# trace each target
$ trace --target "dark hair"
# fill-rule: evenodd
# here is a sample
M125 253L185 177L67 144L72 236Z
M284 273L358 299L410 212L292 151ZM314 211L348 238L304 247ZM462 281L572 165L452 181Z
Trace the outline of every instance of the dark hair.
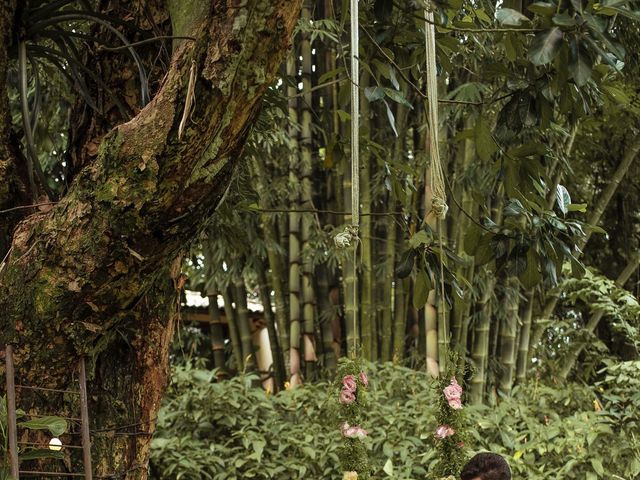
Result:
M488 453L480 453L474 456L465 466L462 471L461 476L461 480L473 480L477 479L486 480L511 480L511 471L505 459L499 455L487 452Z

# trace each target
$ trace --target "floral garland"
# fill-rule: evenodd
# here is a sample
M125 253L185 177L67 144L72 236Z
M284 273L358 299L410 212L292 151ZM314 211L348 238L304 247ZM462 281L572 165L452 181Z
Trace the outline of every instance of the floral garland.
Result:
M361 425L364 419L367 405L367 392L369 385L368 378L357 359L349 360L342 359L338 368L336 385L339 391L338 398L338 416L343 444L339 451L339 456L343 473L343 480L365 480L370 477L371 471L366 445L363 441L369 434Z
M441 375L437 385L439 395L438 400L437 427L434 433L434 441L438 459L432 471L433 478L440 478L452 476L457 479L466 459L465 447L467 443L467 434L465 430L466 418L462 403L463 389L459 384L456 378L455 367L450 367L445 374ZM457 362L452 358L448 364L455 366Z

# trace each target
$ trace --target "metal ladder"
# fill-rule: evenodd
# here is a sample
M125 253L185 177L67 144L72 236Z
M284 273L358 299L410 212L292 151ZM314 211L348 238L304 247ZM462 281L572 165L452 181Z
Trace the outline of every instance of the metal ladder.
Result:
M21 473L25 476L66 476L83 477L87 480L93 480L91 461L91 444L89 426L88 401L86 385L86 371L84 357L80 358L78 365L79 391L53 389L34 386L20 385L15 385L15 368L13 356L14 350L13 345L6 345L5 350L8 429L9 459L11 475L15 480L19 480ZM71 473L25 470L20 470L18 451L16 401L16 387L18 388L49 392L76 394L80 396L81 447L83 452L84 473ZM68 444L64 447L73 447Z

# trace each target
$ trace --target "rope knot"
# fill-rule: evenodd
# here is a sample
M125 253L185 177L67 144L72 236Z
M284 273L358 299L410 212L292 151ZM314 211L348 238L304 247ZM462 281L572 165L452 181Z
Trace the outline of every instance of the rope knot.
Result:
M358 238L359 230L357 225L347 225L343 231L335 235L334 242L337 248L342 249L347 249L354 245Z
M444 220L448 211L448 206L444 199L438 196L434 195L432 199L432 206L431 210L438 219Z

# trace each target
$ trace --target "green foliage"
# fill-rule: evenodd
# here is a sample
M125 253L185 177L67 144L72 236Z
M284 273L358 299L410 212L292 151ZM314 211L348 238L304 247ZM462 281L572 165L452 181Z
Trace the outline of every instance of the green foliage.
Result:
M8 455L8 418L6 396L0 396L0 480L12 480L9 474ZM67 432L68 426L66 420L55 416L44 416L16 422L20 428L30 430L45 430L55 437L60 436ZM40 459L64 459L64 452L60 451L54 451L44 448L39 448L32 446L28 446L20 449L19 454L20 461ZM21 410L17 410L16 415L18 419L29 417Z
M630 292L617 286L615 282L599 274L590 268L582 279L567 279L563 284L562 290L568 303L572 305L583 304L591 315L600 312L611 327L612 332L621 338L623 342L633 348L636 354L640 353L640 304L635 296ZM588 342L593 339L584 339Z
M326 383L308 385L271 396L252 386L258 379L254 376L243 376L215 384L215 373L187 367L176 368L173 383L160 415L157 434L153 441L152 462L153 478L210 479L278 478L283 480L305 478L340 479L342 474L338 456L341 440L338 426L330 405L335 402L336 386ZM601 385L590 387L574 384L553 388L537 382L514 388L513 398L500 398L494 406L465 407L469 423L469 455L486 449L496 452L508 458L515 477L531 480L621 478L630 480L640 475L640 445L638 436L640 370L636 362L606 369ZM436 384L425 374L389 364L367 365L370 381L368 407L369 438L366 446L375 479L422 479L434 471L438 455L431 442L437 422Z

